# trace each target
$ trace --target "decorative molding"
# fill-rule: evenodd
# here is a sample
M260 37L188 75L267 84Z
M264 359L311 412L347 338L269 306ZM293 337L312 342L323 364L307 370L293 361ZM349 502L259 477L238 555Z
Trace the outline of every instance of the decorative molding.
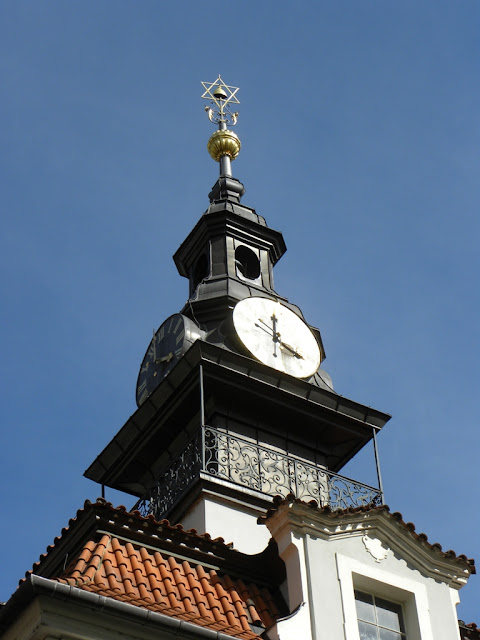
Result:
M452 557L429 544L425 542L383 508L373 508L365 510L334 512L312 507L306 503L293 502L280 505L274 513L267 518L265 522L274 538L286 528L299 537L308 535L323 540L330 541L357 536L362 537L368 535L373 538L381 538L386 546L426 575L436 580L441 581L458 590L466 583L470 575L469 562L459 557Z
M375 561L379 563L387 558L389 552L391 551L389 547L384 547L381 541L377 538L371 538L365 534L362 538L362 540L366 549L375 560Z

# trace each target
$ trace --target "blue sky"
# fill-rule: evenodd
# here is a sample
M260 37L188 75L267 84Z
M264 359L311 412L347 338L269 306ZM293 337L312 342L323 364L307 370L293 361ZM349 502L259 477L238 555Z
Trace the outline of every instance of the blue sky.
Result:
M242 201L267 218L268 225L283 232L289 250L275 269L276 290L301 307L308 322L320 328L327 354L325 365L339 393L394 415L378 439L387 503L441 546L480 560L478 488L479 291L479 58L480 6L477 0L458 2L368 0L228 3L92 1L5 2L0 3L0 204L3 222L0 252L3 311L0 481L3 488L2 562L0 600L7 599L23 575L87 499L96 499L100 489L81 474L134 410L136 374L153 329L182 307L188 295L187 282L177 274L171 256L208 205L207 195L217 176L217 167L207 154L206 143L213 129L203 112L201 80L213 81L220 72L227 83L240 87L240 119L236 130L244 146L232 169L248 190ZM460 618L480 623L478 577L461 591ZM374 480L371 450L361 453L344 473L367 482ZM115 503L132 501L107 493Z

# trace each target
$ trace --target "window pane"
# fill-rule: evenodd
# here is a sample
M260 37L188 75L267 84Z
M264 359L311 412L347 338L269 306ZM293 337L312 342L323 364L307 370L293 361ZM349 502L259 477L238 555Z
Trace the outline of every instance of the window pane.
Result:
M404 631L402 622L401 609L400 605L399 605L377 598L376 601L378 622L379 626L396 631Z
M406 637L401 634L396 632L383 629L380 629L380 640L403 640L401 639Z
M376 627L370 624L360 621L358 622L359 628L359 632L360 640L378 640L377 629Z
M356 591L355 592L356 605L357 615L357 619L366 621L374 623L376 622L374 609L373 598L371 595Z

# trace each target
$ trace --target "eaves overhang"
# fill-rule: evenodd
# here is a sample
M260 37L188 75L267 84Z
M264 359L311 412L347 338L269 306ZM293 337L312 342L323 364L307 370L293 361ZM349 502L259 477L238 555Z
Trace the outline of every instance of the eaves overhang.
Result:
M130 512L124 507L115 507L100 497L94 504L87 500L84 505L62 530L61 535L55 538L53 543L33 566L32 573L47 578L57 578L64 574L66 558L79 557L89 541L97 539L100 534L106 534L145 549L161 553L165 556L174 557L179 561L186 560L190 563L243 579L244 581L270 587L278 585L284 578L284 566L279 559L273 539L262 552L254 555L246 555L233 548L233 543L227 543L221 538L213 538L207 533L201 534L194 530L186 530L180 525L171 525L169 521L164 519L158 521L152 516L143 517L138 511Z
M81 614L93 624L97 617L101 617L103 627L107 626L106 616L111 616L112 626L118 626L119 620L128 623L139 625L148 636L157 637L160 632L162 638L177 638L211 640L232 640L233 636L186 621L153 611L125 602L84 590L80 588L31 574L0 610L0 630L2 634L7 631L10 626L18 620L22 612L37 598L45 598L58 603L55 608L55 618L57 623L61 623L61 614L65 606L65 615L71 623L72 611L67 605L78 607ZM40 605L40 616L43 608L47 608L44 600Z
M210 397L213 403L242 407L248 395L248 410L261 417L263 425L280 433L282 429L303 435L305 442L321 440L329 457L328 468L336 472L357 453L389 419L389 415L358 403L335 393L279 372L251 359L229 351L221 347L198 340L145 402L129 419L85 472L86 477L101 484L139 496L157 480L151 472L155 457L164 452L169 456L169 448L179 433L188 426L190 433L201 426L201 387L205 394L204 402ZM135 479L142 477L142 481L135 487Z
M116 507L100 498L94 503L87 501L35 564L9 600L0 610L0 632L19 619L23 610L36 600L35 607L28 610L27 625L32 622L32 616L42 617L53 635L56 628L48 623L48 614L53 610L60 625L64 624L57 598L74 605L86 604L94 613L98 603L104 603L108 611L98 607L98 620L103 628L113 629L107 613L126 614L125 623L133 616L133 623L140 622L135 611L144 610L196 624L188 631L202 635L198 626L246 640L253 640L280 615L285 614L285 604L277 589L285 578L285 567L279 556L273 539L261 553L251 555L239 552L221 538L215 538L164 520L158 521L152 516L144 517L138 512L129 512L123 507ZM116 608L115 602L128 602L132 609ZM221 615L217 616L211 611L221 600ZM78 628L70 615L68 628ZM83 618L81 614L72 616L75 621ZM87 623L96 625L89 614ZM182 635L183 627L173 626Z

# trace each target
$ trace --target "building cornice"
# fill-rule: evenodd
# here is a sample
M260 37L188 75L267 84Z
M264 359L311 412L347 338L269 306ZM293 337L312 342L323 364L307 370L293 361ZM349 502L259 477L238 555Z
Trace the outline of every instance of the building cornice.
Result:
M460 589L475 571L474 561L463 555L457 555L451 550L444 552L438 543L430 544L425 533L416 534L414 524L404 522L400 512L390 513L388 506L362 507L336 511L332 511L327 507L322 508L293 499L288 499L278 502L261 521L265 523L276 541L286 534L315 537L327 541L366 536L379 539L427 576L443 582L456 589Z

